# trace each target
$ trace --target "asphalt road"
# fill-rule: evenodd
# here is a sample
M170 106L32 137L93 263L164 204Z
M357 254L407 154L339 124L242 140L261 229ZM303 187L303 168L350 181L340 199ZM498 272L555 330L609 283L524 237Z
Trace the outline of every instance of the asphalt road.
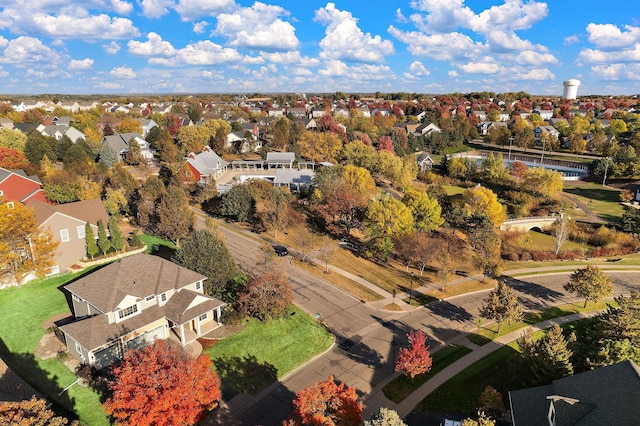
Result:
M406 344L406 332L421 328L429 337L429 343L432 348L453 342L475 328L475 320L487 292L468 294L433 303L409 312L393 312L374 309L321 279L291 265L289 257L279 259L283 268L287 268L289 278L295 291L295 302L312 315L320 312L322 321L336 335L336 345L327 353L287 376L271 393L248 404L238 413L228 413L241 425L279 425L291 410L291 400L296 392L331 375L351 386L355 386L366 405L366 397L377 387L382 386L393 372L395 353L398 347ZM517 293L526 310L536 310L552 305L583 302L562 290L562 285L568 281L569 272L549 275L536 275L525 278L511 279L509 283ZM258 263L260 242L224 227L219 227L234 258L244 268L262 268ZM611 272L616 294L627 294L631 288L640 288L640 272Z

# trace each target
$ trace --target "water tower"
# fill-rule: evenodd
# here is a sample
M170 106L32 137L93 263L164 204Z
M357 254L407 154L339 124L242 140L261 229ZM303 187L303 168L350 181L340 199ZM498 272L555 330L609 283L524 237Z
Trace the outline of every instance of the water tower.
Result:
M563 82L564 89L563 94L563 98L567 99L574 100L577 98L577 94L578 88L581 82L578 80L574 79L570 79Z

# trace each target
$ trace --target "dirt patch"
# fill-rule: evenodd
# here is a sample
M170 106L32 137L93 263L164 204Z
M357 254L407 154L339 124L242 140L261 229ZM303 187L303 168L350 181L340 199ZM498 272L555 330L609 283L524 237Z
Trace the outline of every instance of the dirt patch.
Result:
M63 352L67 349L65 345L60 341L54 333L48 333L43 336L38 344L35 349L35 355L42 359L50 359L56 357L59 352Z

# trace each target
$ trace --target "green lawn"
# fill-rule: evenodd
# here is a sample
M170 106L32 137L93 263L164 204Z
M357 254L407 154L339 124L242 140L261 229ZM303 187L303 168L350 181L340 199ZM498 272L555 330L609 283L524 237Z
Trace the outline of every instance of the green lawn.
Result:
M237 391L255 393L292 371L297 367L328 348L332 342L332 337L317 321L295 306L284 318L264 323L254 320L249 321L246 327L238 334L222 340L204 351L212 358L217 370L225 385L229 385Z
M46 331L41 327L43 321L55 315L70 311L65 298L59 287L83 273L68 274L37 282L33 282L20 287L11 288L0 291L0 334L1 338L0 355L13 371L25 379L35 388L44 394L48 399L56 404L56 409L62 409L68 415L79 417L83 424L94 425L108 425L109 421L101 408L98 394L88 388L75 385L61 396L57 396L58 392L75 380L75 375L56 359L42 360L34 356L35 348Z
M396 403L400 403L408 396L435 375L465 355L472 351L468 347L450 344L435 352L432 357L432 368L430 372L416 377L412 383L411 379L404 375L399 376L384 387L383 392L387 398Z
M156 236L145 234L141 234L140 239L145 243L147 247L144 253L152 253L159 256L169 260L174 253L176 248L175 244L170 241ZM157 251L155 250L157 247Z
M609 187L604 187L600 184L594 183L580 184L565 182L564 188L563 192L576 201L581 202L591 212L597 214L600 218L609 222L617 222L624 212L624 207L621 205L619 196L620 190Z

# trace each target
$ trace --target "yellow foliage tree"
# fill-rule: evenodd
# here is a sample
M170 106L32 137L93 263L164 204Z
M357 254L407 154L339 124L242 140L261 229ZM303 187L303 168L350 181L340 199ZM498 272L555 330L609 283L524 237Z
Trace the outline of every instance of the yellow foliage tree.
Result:
M303 131L296 143L301 156L313 161L322 161L337 162L337 158L342 148L343 142L337 134L330 132L317 132Z
M38 230L34 212L20 203L5 203L5 200L0 198L0 275L14 279L19 283L29 272L34 272L39 277L44 276L48 268L53 265L53 257L58 244L51 241L51 235L48 231L44 232Z
M476 214L487 216L494 226L499 227L506 219L506 207L499 202L496 194L489 189L481 186L477 186L473 188L466 190L463 195L466 213L469 216Z
M373 195L376 189L374 180L368 170L364 168L352 165L345 165L342 171L342 176L345 181L363 195L367 197Z
M134 118L130 117L125 117L115 129L119 133L136 133L143 134L142 127L140 122Z
M540 167L536 167L534 168L529 168L523 177L520 187L521 189L529 192L547 197L552 197L561 192L563 188L562 174L560 172Z

